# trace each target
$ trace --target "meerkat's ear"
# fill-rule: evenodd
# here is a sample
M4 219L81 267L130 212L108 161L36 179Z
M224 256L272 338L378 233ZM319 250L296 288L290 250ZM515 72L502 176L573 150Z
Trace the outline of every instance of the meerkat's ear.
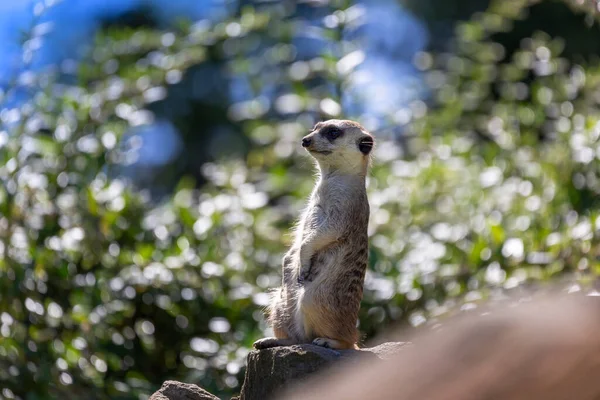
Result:
M359 150L365 155L369 154L371 151L373 147L374 143L373 138L369 136L363 138L359 141L358 146Z

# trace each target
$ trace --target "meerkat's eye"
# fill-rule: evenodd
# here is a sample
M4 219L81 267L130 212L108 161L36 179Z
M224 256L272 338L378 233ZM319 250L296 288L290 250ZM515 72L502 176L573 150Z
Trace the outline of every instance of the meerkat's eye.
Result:
M341 136L342 132L342 130L336 127L331 127L324 132L324 135L328 140L332 141L336 139Z
M366 155L369 154L372 149L374 144L373 140L374 139L370 137L366 137L362 139L361 139L358 144L359 149L362 153Z

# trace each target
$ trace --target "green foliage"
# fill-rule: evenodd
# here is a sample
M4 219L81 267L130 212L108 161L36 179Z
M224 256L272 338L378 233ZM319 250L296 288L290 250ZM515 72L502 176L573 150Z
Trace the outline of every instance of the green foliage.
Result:
M214 392L229 395L239 386L244 360L252 342L264 334L262 308L268 301L268 290L279 285L280 259L291 239L288 232L313 184L312 163L297 143L316 118L338 115L340 92L352 71L340 67L340 57L357 49L359 44L341 39L343 33L355 29L350 12L340 5L335 28L323 28L321 35L330 39L325 55L309 60L297 60L289 39L301 28L291 9L244 10L238 18L213 26L199 24L172 32L146 30L118 31L101 38L76 85L56 84L52 78L39 76L35 98L18 109L3 109L0 147L0 381L4 398L144 398L166 379L196 382ZM479 298L567 273L584 283L598 275L598 215L600 135L599 89L600 73L598 63L576 64L561 57L562 42L541 32L521 41L521 48L509 54L493 35L509 30L527 2L493 1L488 10L459 25L450 53L418 55L416 62L431 90L430 102L417 101L389 116L390 125L405 128L399 140L381 128L369 187L371 206L371 261L359 327L369 338L396 320L418 325L456 307L471 308ZM192 66L219 59L225 74L248 81L257 98L230 105L229 118L239 123L250 144L247 155L203 164L203 187L184 179L169 198L158 205L117 174L132 156L122 143L127 131L154 118L148 108ZM263 97L265 87L276 87L274 100Z

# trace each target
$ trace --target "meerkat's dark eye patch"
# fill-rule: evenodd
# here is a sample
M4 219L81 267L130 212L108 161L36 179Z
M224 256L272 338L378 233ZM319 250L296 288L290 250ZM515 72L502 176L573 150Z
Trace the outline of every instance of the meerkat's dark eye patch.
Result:
M326 128L321 131L321 135L328 139L329 141L333 141L339 137L343 134L342 130L336 127L329 127L327 128Z
M374 139L370 137L366 137L362 139L358 142L358 147L361 152L362 153L366 155L369 154L372 149L374 144L373 140Z

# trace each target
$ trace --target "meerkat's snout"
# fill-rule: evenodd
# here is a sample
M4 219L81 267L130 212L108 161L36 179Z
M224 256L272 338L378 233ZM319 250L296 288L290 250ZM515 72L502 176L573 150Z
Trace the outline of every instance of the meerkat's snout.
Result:
M374 141L372 137L371 136L367 136L363 138L358 142L358 147L361 152L365 155L368 155L371 151L373 147L374 143Z
M311 143L312 139L308 137L304 137L302 140L302 146L305 148L309 147Z

